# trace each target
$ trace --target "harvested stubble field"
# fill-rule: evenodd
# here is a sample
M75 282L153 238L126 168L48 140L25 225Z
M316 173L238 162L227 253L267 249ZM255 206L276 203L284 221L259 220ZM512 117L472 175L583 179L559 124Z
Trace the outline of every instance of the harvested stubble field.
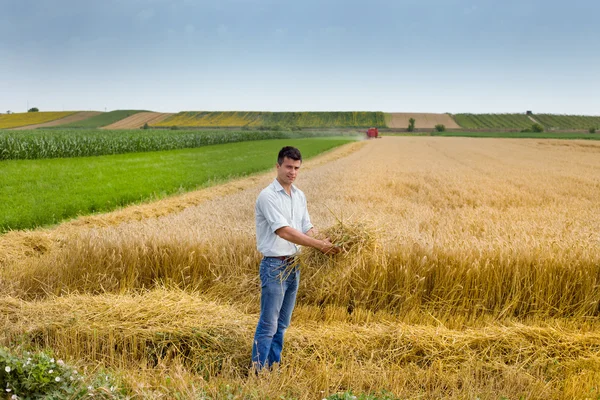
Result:
M600 197L600 144L569 141L415 137L386 137L380 140L352 144L357 151L335 160L344 147L328 155L332 162L308 161L298 183L307 195L313 223L322 228L335 226L338 218L350 229L358 220L376 236L376 247L327 263L323 269L305 267L293 322L288 331L283 367L276 374L245 378L259 302L258 260L254 244L253 205L258 191L273 179L273 174L230 183L226 190L213 188L198 192L195 202L187 196L162 201L163 208L180 202L188 207L165 215L160 206L145 213L138 208L66 224L52 231L14 232L1 236L0 307L4 315L1 342L30 340L37 345L49 346L65 358L84 363L100 362L120 372L134 395L156 398L194 398L206 394L218 398L322 398L336 391L377 392L385 388L400 398L524 398L547 399L599 398L600 366Z

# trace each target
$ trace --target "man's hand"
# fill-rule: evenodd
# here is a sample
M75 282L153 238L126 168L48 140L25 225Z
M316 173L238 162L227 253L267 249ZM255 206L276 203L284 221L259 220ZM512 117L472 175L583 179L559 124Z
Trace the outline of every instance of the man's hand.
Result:
M331 242L329 238L325 238L327 239L321 240L322 244L322 247L317 248L325 254L333 254L331 255L338 254L341 250L341 248L332 243Z
M333 244L329 238L321 239L317 239L301 232L289 226L285 226L275 231L275 233L283 239L298 245L314 247L325 254L337 254L341 251L340 247Z

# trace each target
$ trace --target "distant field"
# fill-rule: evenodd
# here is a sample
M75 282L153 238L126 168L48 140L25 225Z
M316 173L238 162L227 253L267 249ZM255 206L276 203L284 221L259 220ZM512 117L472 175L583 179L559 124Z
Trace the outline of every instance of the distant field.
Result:
M533 117L546 128L550 130L553 129L584 129L586 130L593 127L600 131L600 116L565 115L545 114L535 114Z
M12 130L25 130L45 128L54 127L62 125L69 123L73 123L86 120L87 119L100 114L100 112L92 111L85 111L83 112L77 112L72 114L68 116L57 120L31 125L15 128Z
M469 137L492 138L524 138L547 139L575 139L596 140L600 140L600 134L579 133L571 132L562 132L558 133L548 132L542 132L538 133L532 132L438 132L433 132L430 136L457 137Z
M475 132L446 131L444 132L411 133L383 133L382 136L428 136L451 137L468 137L491 138L509 138L516 139L520 138L525 139L573 139L596 140L600 140L600 133L593 134L572 132L542 132L538 133L532 132Z
M98 128L106 126L116 122L134 114L139 113L146 110L117 110L115 111L107 112L94 116L83 121L81 121L60 125L60 128Z
M452 114L453 118L461 128L472 129L521 129L530 128L535 122L530 119L524 114Z
M67 112L38 112L22 113L4 114L0 114L0 129L7 129L30 125L38 124L57 120L68 116L75 113L74 111L69 111Z
M571 115L539 114L533 114L529 116L524 114L454 114L453 117L460 127L468 129L524 129L529 128L535 123L539 123L547 130L563 130L588 129L592 127L600 130L600 117Z
M33 130L16 132L8 131L0 132L0 160L36 159L51 158L66 158L167 150L194 148L211 145L247 141L278 139L295 139L309 137L344 136L355 136L348 133L342 133L330 130L324 132L304 131L294 132L272 131L177 130L116 130L82 129L69 129Z
M269 127L289 127L308 128L363 127L377 126L382 127L386 126L384 113L380 112L181 112L151 126L158 127L248 127L252 128Z
M103 129L137 129L142 127L146 124L150 125L154 123L157 123L167 118L174 114L168 113L146 112L141 112L134 114L127 117L109 125L103 127Z
M459 126L452 118L449 114L423 113L386 113L387 127L392 128L407 128L409 124L409 119L412 118L415 120L415 129L426 129L433 128L438 124L443 124L448 129L460 128Z
M58 222L75 216L101 211L108 211L129 204L157 198L194 189L238 176L248 175L271 167L275 164L274 156L284 144L299 147L304 157L308 158L352 140L347 138L318 138L313 139L289 139L246 142L204 147L202 148L106 156L33 160L12 160L0 162L0 174L2 181L0 188L0 232L10 229L27 229Z

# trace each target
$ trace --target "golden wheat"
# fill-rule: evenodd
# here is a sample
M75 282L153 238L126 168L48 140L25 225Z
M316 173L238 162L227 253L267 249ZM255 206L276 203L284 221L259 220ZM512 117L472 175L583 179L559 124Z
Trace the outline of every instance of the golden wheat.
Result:
M255 248L253 206L258 192L274 178L271 174L205 191L193 198L182 197L166 203L75 221L49 231L9 233L0 239L0 249L5 249L0 272L0 292L7 296L0 306L7 313L5 341L29 330L43 344L55 347L74 358L105 362L122 370L137 394L168 398L177 392L197 397L200 388L217 397L222 383L238 387L243 396L258 398L283 394L309 399L339 390L375 391L385 387L406 398L497 398L584 398L592 395L600 378L600 344L596 333L600 308L600 144L575 141L388 137L368 143L346 157L301 172L298 184L306 193L313 223L342 244L356 243L338 258L323 257L306 248L302 256L301 285L281 374L257 380L243 378L259 298L258 255ZM158 378L165 371L181 379L169 387ZM89 315L73 304L88 305ZM200 367L205 375L192 373Z

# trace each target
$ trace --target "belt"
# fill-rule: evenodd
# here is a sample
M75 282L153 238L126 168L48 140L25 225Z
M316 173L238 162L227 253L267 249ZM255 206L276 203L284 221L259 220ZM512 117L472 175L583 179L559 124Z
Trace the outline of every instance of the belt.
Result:
M297 256L270 256L265 258L274 258L288 263L292 263L296 261Z

